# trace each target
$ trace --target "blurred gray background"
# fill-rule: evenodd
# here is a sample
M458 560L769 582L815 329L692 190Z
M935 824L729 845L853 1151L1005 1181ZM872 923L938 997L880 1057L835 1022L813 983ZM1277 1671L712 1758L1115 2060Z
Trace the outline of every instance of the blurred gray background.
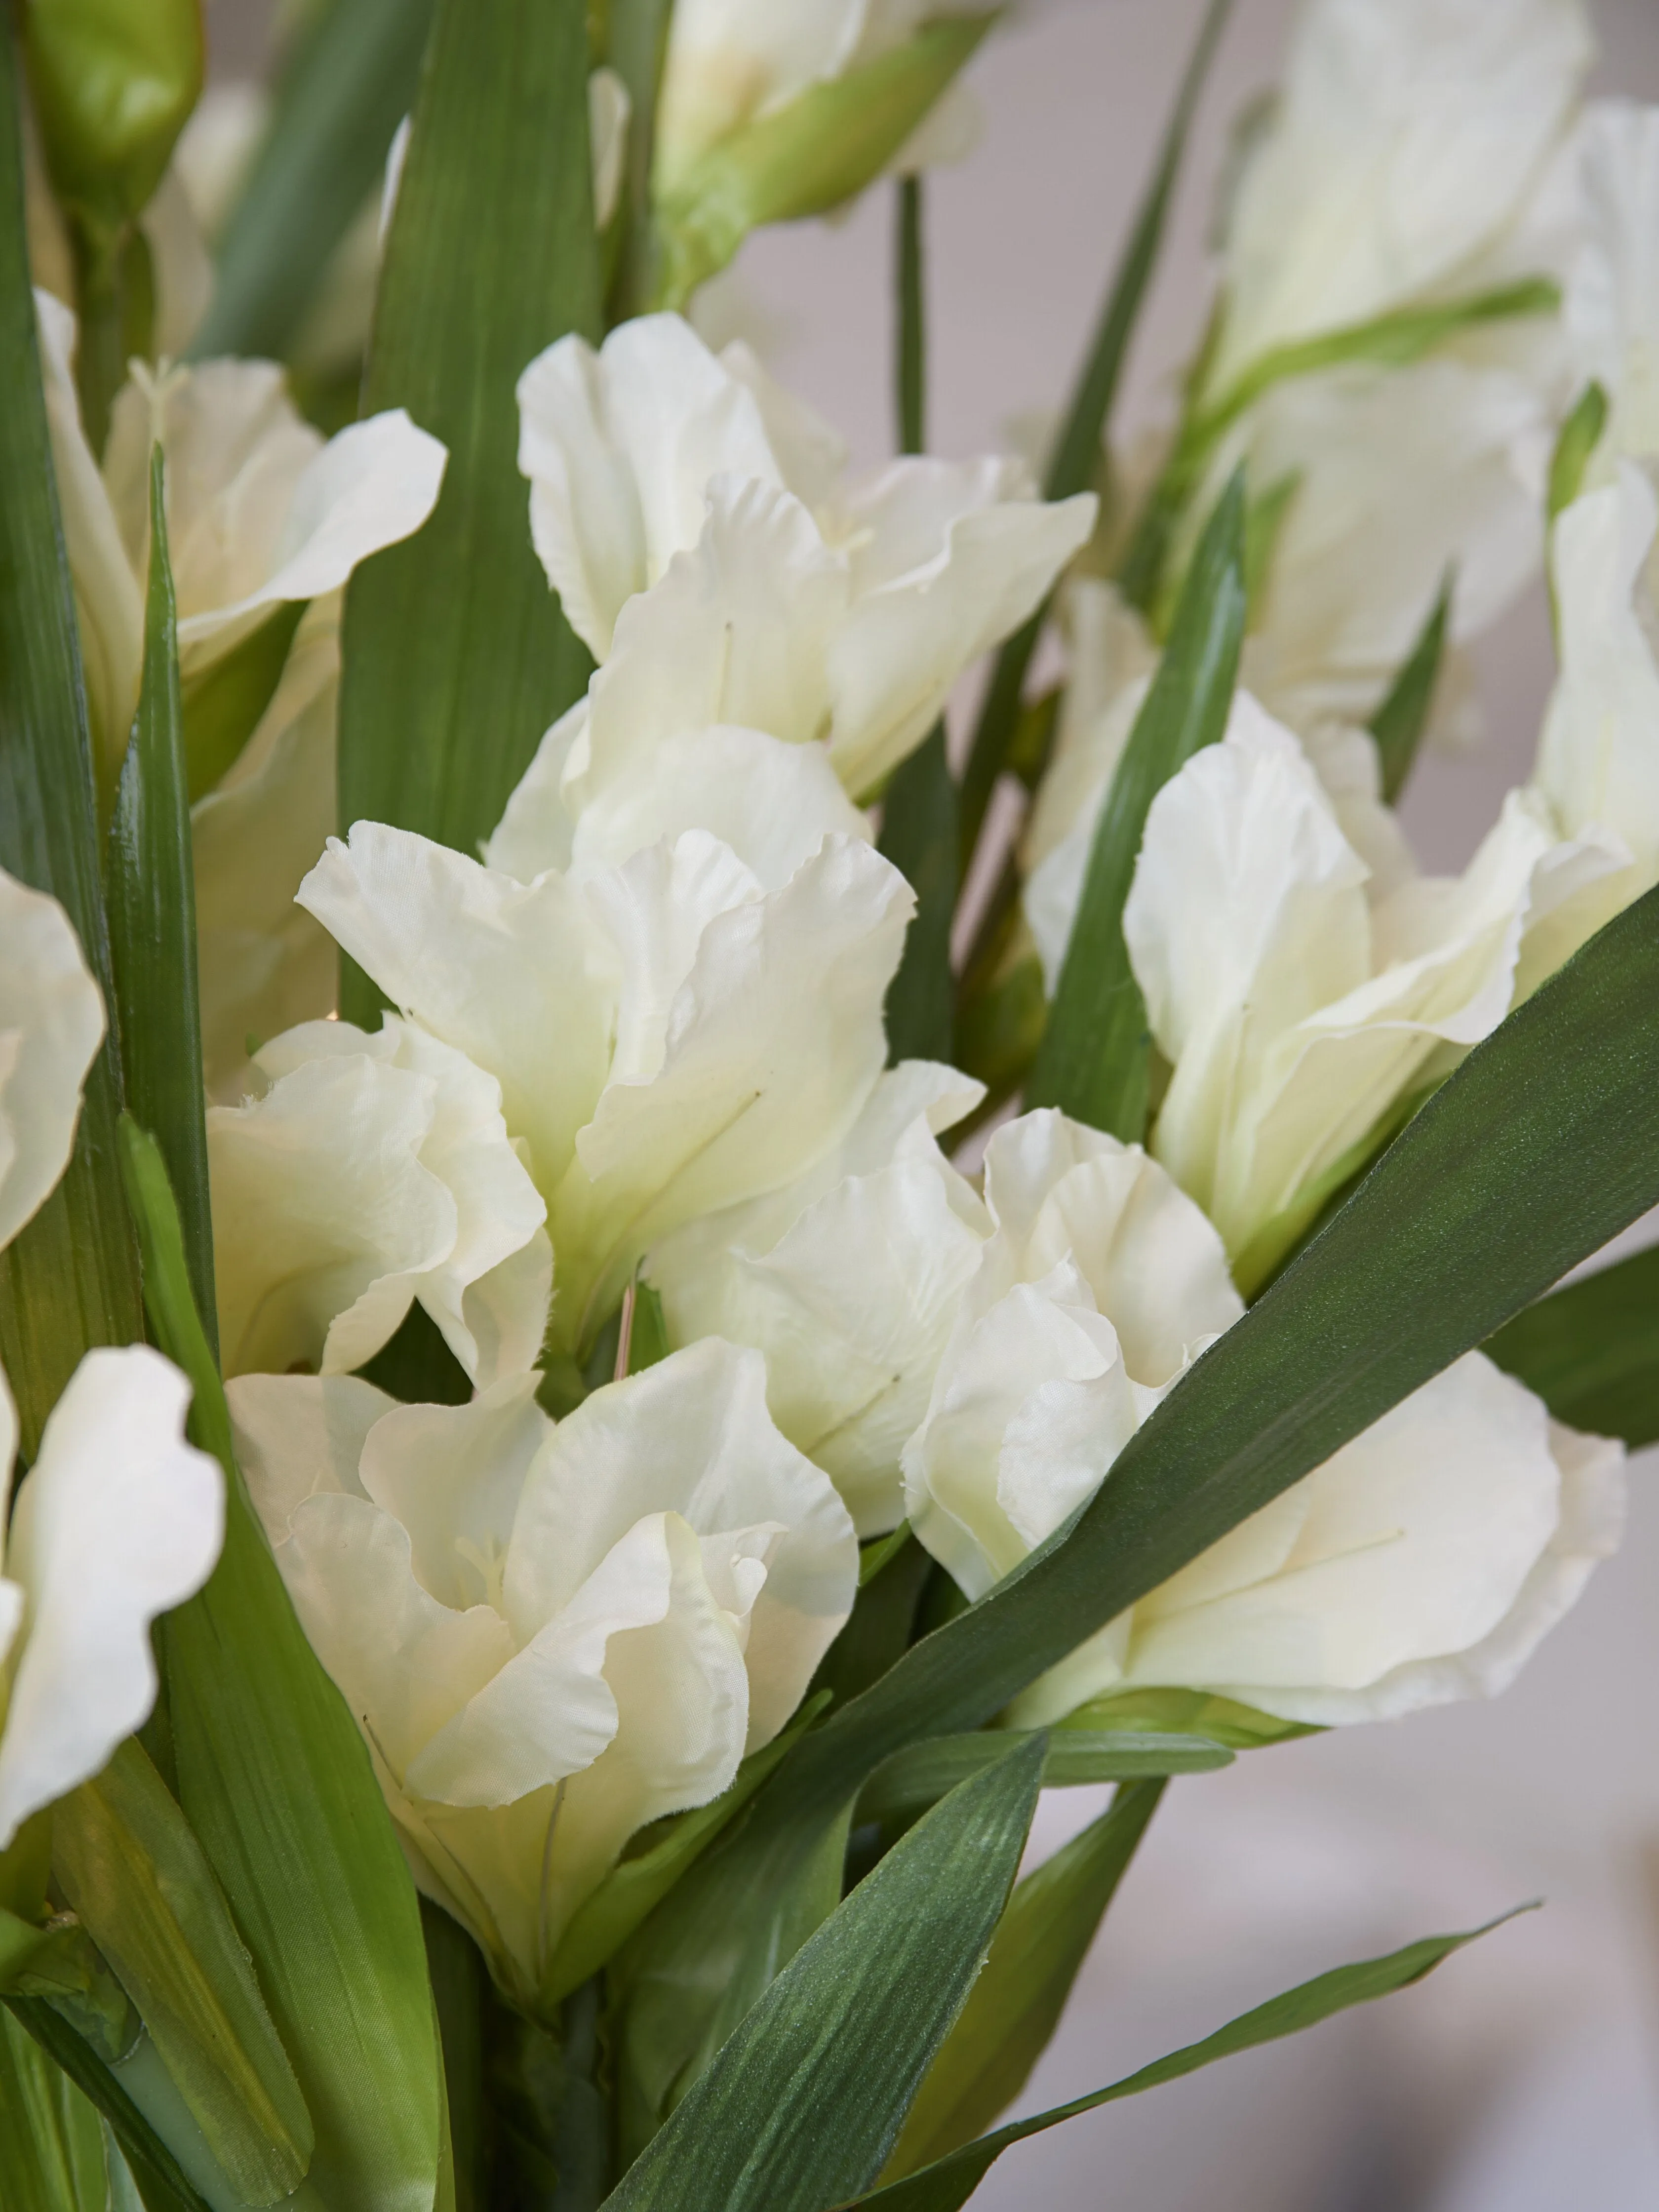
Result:
M1083 2120L1008 2155L974 2200L988 2212L1652 2212L1659 2199L1659 1463L1638 1461L1627 1544L1506 1698L1285 1746L1172 1787L1022 2109L1036 2110L1107 2081L1323 1967L1542 1897L1546 1906L1451 1961L1429 1984L1315 2033ZM1200 15L1199 0L1073 0L989 42L972 71L988 125L978 155L930 185L933 442L951 454L1004 442L1011 419L1060 404ZM890 451L887 195L873 193L847 223L772 233L750 241L738 274L742 312L781 374L833 419L866 461ZM1125 421L1155 410L1197 336L1209 296L1205 236L1226 124L1252 92L1273 78L1292 0L1239 0L1203 111L1170 251L1133 359ZM1478 752L1425 763L1406 811L1422 860L1432 866L1461 863L1528 766L1552 667L1541 592L1487 637L1478 652L1488 734ZM1659 0L1592 0L1602 49L1595 89L1659 101ZM218 75L258 68L269 8L216 0L209 15ZM1035 1850L1049 1850L1100 1807L1095 1793L1055 1793L1043 1805Z

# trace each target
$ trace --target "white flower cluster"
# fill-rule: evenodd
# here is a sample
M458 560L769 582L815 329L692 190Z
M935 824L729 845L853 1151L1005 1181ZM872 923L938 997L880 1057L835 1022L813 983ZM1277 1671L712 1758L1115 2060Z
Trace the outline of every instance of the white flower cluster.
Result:
M1231 425L1213 465L1293 482L1231 725L1153 803L1124 927L1168 1080L1146 1151L1043 1110L999 1128L975 1182L940 1146L984 1094L952 1067L888 1060L883 1010L915 902L861 811L937 721L958 678L1040 608L1096 528L1093 497L1044 504L1008 462L907 459L850 482L837 440L739 346L717 356L671 314L550 347L518 387L530 533L552 587L599 665L585 698L550 730L478 859L373 821L329 841L337 592L357 560L419 527L438 497L443 449L398 415L319 441L263 364L210 362L129 385L100 470L79 437L63 312L42 301L53 434L100 743L114 764L137 686L149 441L165 450L185 684L198 683L288 604L312 604L259 728L196 811L219 1328L245 1473L302 1621L360 1722L419 1882L476 1932L504 1986L532 2006L565 1931L642 1826L714 1799L787 1723L854 1601L859 1540L908 1524L970 1601L1015 1567L1096 1492L1130 1437L1411 1102L1659 869L1659 115L1577 110L1588 46L1577 0L1319 0L1236 198L1210 393L1289 348L1554 270L1568 286L1564 322L1474 325L1404 370L1358 358L1269 386ZM1523 1388L1470 1354L1091 1640L1019 1699L1009 1718L1036 1723L1158 1688L1219 1693L1292 1724L1347 1723L1503 1687L1620 1536L1623 1447L1564 1430ZM94 1353L55 1415L9 1538L0 1640L29 1619L0 1753L0 1841L140 1717L139 1626L201 1581L217 1543L217 1474L179 1440L179 1383L150 1353ZM1535 769L1459 879L1423 877L1382 799L1373 741L1349 721L1388 680L1455 555L1462 634L1492 614L1540 554L1538 443L1592 374L1610 397L1607 434L1553 543L1563 668ZM1066 955L1099 808L1158 653L1154 630L1086 577L1066 586L1073 666L1057 752L1025 834L1025 920L1051 985ZM7 881L2 990L39 934L39 1001L0 1000L0 1238L15 1232L61 1172L102 1012L58 909ZM681 159L947 11L906 4L819 9L793 44L740 7L677 9L664 159ZM400 1404L362 1376L419 1306L474 1393L465 1405ZM122 1691L33 1750L81 1650L54 1608L123 1653ZM583 1393L611 1323L648 1290L661 1304L669 1353ZM330 1017L337 945L395 1009L373 1034ZM55 1552L74 1483L105 1485L70 1583ZM150 1502L141 1544L119 1504L140 1463Z

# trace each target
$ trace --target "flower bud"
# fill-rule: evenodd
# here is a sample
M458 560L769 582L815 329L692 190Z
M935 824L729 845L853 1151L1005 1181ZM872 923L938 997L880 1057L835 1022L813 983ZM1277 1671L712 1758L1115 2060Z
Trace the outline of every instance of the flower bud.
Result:
M33 97L51 179L60 198L84 218L117 228L140 213L153 194L201 90L205 60L200 0L26 0L22 11L23 45Z

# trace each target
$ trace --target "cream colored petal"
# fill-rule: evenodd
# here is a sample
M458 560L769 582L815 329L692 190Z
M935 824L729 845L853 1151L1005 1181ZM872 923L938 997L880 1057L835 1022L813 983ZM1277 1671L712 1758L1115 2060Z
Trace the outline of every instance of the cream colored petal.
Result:
M593 1328L644 1251L684 1222L787 1182L843 1138L866 1102L886 1058L882 1006L915 901L902 877L865 843L832 836L781 890L716 913L702 930L690 968L668 1010L660 1060L647 1081L612 1081L577 1140L578 1158L554 1198L551 1231L560 1259L563 1328Z
M1564 836L1577 836L1595 824L1620 837L1640 865L1643 888L1659 873L1659 629L1651 568L1659 528L1659 500L1647 475L1629 463L1620 465L1615 482L1579 499L1557 520L1552 554L1561 672L1546 716L1534 778Z
M519 381L520 471L530 480L531 528L536 550L572 626L601 662L608 656L617 617L628 598L657 581L675 552L694 546L702 529L708 483L721 471L775 483L780 480L755 399L676 315L651 315L619 325L598 353L574 335L561 340L534 360Z
M1111 1323L1088 1305L1088 1291L1074 1269L1062 1264L1039 1285L1018 1284L979 1318L964 1317L939 1367L927 1419L904 1448L906 1512L918 1536L970 1597L979 1597L1029 1553L1033 1541L1021 1528L1056 1526L1104 1475L1136 1424L1138 1408ZM1045 1435L1055 1443L1051 1465L1042 1446ZM1012 1441L1005 1488L1005 1445Z
M315 599L342 587L361 560L413 534L427 520L437 501L447 459L446 449L398 408L346 426L307 464L293 483L268 552L268 568L236 599L186 608L181 586L179 633L181 672L196 673L258 624L269 610L281 603Z
M1329 802L1297 742L1241 693L1224 742L1199 752L1154 799L1125 912L1124 933L1158 1043L1176 1068L1154 1133L1157 1156L1234 1243L1230 1224L1216 1211L1216 1196L1239 1171L1229 1152L1240 1103L1250 1097L1261 1058L1285 1030L1367 980L1372 967L1364 866L1340 834Z
M279 561L284 520L296 483L324 446L320 434L301 417L288 395L284 371L276 362L222 359L154 372L143 367L115 395L102 468L133 573L143 577L148 566L149 455L153 444L161 442L168 463L167 492L169 550L181 627L191 618L233 603L253 591Z
M617 779L581 813L572 840L571 871L579 876L619 866L660 839L676 839L687 830L706 831L728 848L767 891L780 890L830 836L870 841L869 824L845 794L822 744L789 744L755 729L715 726L665 740L631 779Z
M1398 370L1359 369L1285 383L1261 403L1242 441L1252 483L1266 486L1296 477L1253 620L1250 683L1271 708L1302 731L1332 714L1362 723L1374 712L1410 651L1449 570L1455 570L1451 639L1461 645L1488 628L1536 574L1543 551L1541 502L1522 461L1529 447L1553 440L1555 392L1535 375L1448 358L1432 358Z
M831 758L854 797L873 787L927 735L957 678L974 659L1013 632L1039 606L1063 568L1091 536L1097 506L1091 494L1055 504L1006 498L961 513L945 522L942 538L927 548L907 507L902 529L893 528L896 501L872 502L867 520L887 529L854 564L854 606L829 650L829 681L832 702ZM908 466L946 468L946 464L911 463Z
M103 1003L69 918L56 900L0 871L0 1249L12 1240L56 1187L71 1156L84 1082L104 1036Z
M236 1109L210 1108L208 1126L221 1339L226 1371L285 1370L301 1364L344 1373L360 1365L390 1339L409 1310L419 1276L442 1265L454 1248L459 1225L455 1195L420 1158L434 1124L436 1085L431 1079L382 1062L365 1048L374 1042L347 1027L337 1057L311 1058L276 1079L267 1095Z
M1541 1402L1473 1353L1408 1399L1303 1482L1304 1520L1291 1551L1274 1572L1223 1588L1201 1559L1137 1607L1128 1680L1219 1688L1289 1717L1320 1721L1379 1716L1433 1699L1401 1696L1407 1678L1425 1691L1431 1679L1416 1674L1451 1662L1451 1674L1523 1609L1521 1632L1504 1636L1511 1672L1571 1600L1559 1571L1563 1552L1583 1564L1616 1542L1617 1523L1600 1506L1623 1492L1616 1460L1591 1451L1583 1461L1596 1504L1595 1534L1556 1549L1563 1522L1565 1467ZM1547 1558L1551 1600L1540 1606L1535 1575ZM1469 1680L1455 1688L1447 1676L1438 1694L1468 1694Z
M647 1272L662 1297L671 1339L682 1343L712 1335L757 1347L766 1358L768 1407L784 1434L832 1477L862 1537L884 1533L903 1516L899 1466L902 1446L925 1415L933 1379L961 1296L978 1261L981 1237L953 1207L949 1183L958 1180L935 1151L933 1160L911 1157L873 1174L848 1176L805 1210L770 1249L708 1237L700 1223L652 1255Z
M830 1480L780 1434L766 1411L764 1365L758 1355L710 1339L678 1352L632 1380L600 1389L563 1422L528 1474L513 1535L505 1585L506 1609L521 1637L571 1602L586 1574L635 1524L655 1514L679 1517L700 1537L729 1536L759 1527L779 1531L747 1623L747 1662L753 1690L750 1745L768 1740L795 1709L820 1658L851 1609L858 1558L853 1526Z
M588 81L588 106L595 224L600 230L607 227L618 207L625 171L631 100L625 82L613 68L602 67L591 72Z
M832 501L838 490L848 461L846 444L836 428L796 394L777 382L749 343L735 337L720 350L720 364L752 393L760 410L768 442L781 469L783 483L809 507L815 510Z
M658 125L658 153L665 186L690 161L756 114L762 114L817 82L832 78L851 61L869 11L865 0L806 0L806 4L780 9L747 0L687 0L672 15Z
M1587 205L1564 303L1565 316L1580 375L1600 381L1613 404L1602 454L1659 455L1659 109L1619 100L1592 104L1581 129L1582 175Z
M507 1548L528 1469L552 1436L553 1425L534 1401L538 1377L532 1374L509 1377L459 1407L388 1406L362 1439L356 1464L364 1494L398 1521L411 1538L413 1572L423 1589L445 1606L459 1610L485 1601L499 1607Z
M305 1499L317 1493L367 1497L358 1474L366 1440L377 1424L398 1402L359 1376L249 1375L229 1377L226 1386L240 1467L273 1550L287 1540L293 1513Z
M986 1157L986 1195L1017 1273L1028 1281L1040 1279L1069 1256L1117 1333L1128 1374L1143 1385L1164 1386L1181 1373L1196 1346L1230 1327L1243 1312L1218 1235L1200 1210L1144 1151L1046 1109L1027 1114L994 1134Z
M609 658L591 684L587 733L571 753L565 777L565 801L574 814L603 793L641 781L664 739L713 724L738 724L798 743L828 736L831 709L825 671L831 638L846 615L850 596L845 563L829 551L810 514L793 495L763 482L720 476L708 486L707 519L693 548L676 553L659 580L621 609Z
M586 732L589 708L586 695L544 734L532 761L509 798L501 821L481 848L485 866L527 884L550 868L565 873L570 867L574 822L562 795L563 775L572 747Z
M321 610L301 629L270 705L228 776L191 810L204 1063L210 1096L233 1104L246 1087L250 1050L298 1024L323 1018L333 1011L337 995L337 952L324 928L295 902L295 890L322 851L336 819L335 753L338 656L337 625Z
M499 1613L485 1604L453 1611L422 1590L411 1571L410 1537L392 1516L357 1497L323 1492L295 1506L287 1540L276 1548L277 1563L310 1642L370 1743L402 1788L407 1771L514 1656L513 1639ZM544 1726L565 1724L574 1754L592 1756L608 1735L603 1690L570 1680L560 1685L569 1703L544 1715Z
M1593 47L1589 22L1577 0L1321 0L1306 12L1292 46L1278 112L1255 150L1234 206L1226 251L1229 311L1209 381L1218 388L1268 347L1367 319L1437 291L1461 289L1518 215L1569 120Z
M104 774L112 786L126 744L137 697L143 658L143 601L110 498L82 429L73 367L76 327L73 313L47 293L34 295L45 402L65 547L76 596L88 712L95 750Z
M732 1782L747 1741L754 1741L750 1675L730 1617L708 1588L701 1547L687 1524L671 1512L642 1524L635 1536L659 1530L668 1574L667 1604L659 1623L612 1634L605 1653L605 1680L616 1699L618 1719L615 1738L606 1752L567 1784L547 1858L542 1933L544 1953L550 1952L570 1916L610 1869L629 1836L651 1820L714 1799Z
M157 1688L149 1630L154 1620L202 1587L218 1556L223 1532L223 1480L217 1464L183 1439L189 1385L175 1368L149 1348L137 1346L87 1353L48 1419L33 1471L20 1487L7 1546L7 1576L27 1593L28 1618L0 1740L0 1849L10 1843L22 1820L99 1771L118 1743L148 1717Z
M379 824L360 822L345 844L335 839L301 888L300 900L405 1012L497 1079L508 1130L529 1143L531 1172L544 1193L556 1184L570 1159L576 1130L590 1117L609 1069L615 983L610 944L594 926L584 893L552 872L526 885L425 839Z
M531 1635L424 1747L407 1771L406 1785L416 1796L457 1806L499 1807L589 1767L617 1735L617 1705L605 1674L612 1638L661 1624L673 1605L675 1580L661 1516L653 1516L629 1528L567 1603Z

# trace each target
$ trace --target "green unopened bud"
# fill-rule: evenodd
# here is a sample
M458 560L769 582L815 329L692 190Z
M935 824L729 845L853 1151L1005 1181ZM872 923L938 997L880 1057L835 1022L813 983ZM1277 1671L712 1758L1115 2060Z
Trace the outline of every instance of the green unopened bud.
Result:
M201 92L205 58L200 0L24 0L21 18L25 58L48 170L59 199L82 216L116 229L141 213L161 178L173 148Z
M699 284L726 265L750 229L827 213L860 194L892 162L969 58L996 17L994 9L982 15L949 16L928 24L904 45L811 88L759 118L736 129L684 163L675 163L658 204L660 305L680 308Z

